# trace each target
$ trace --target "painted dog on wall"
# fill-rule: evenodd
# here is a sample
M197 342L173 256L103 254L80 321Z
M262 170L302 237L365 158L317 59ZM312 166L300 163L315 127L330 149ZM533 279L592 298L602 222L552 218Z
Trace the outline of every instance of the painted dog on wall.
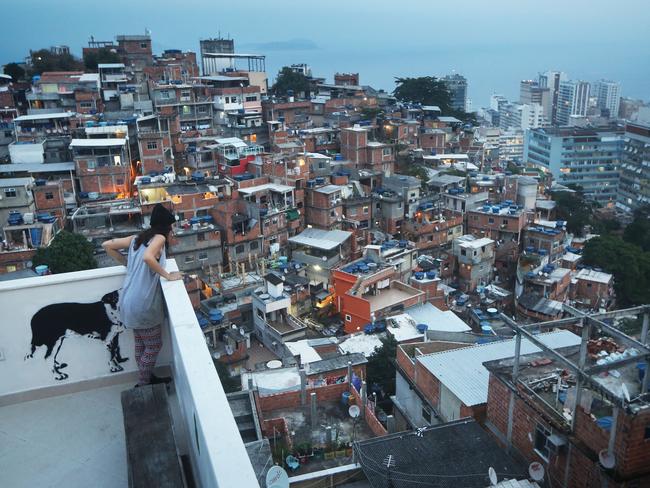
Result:
M31 320L32 337L31 342L31 351L25 359L32 358L37 348L41 346L47 347L44 359L48 359L56 346L56 351L53 358L53 371L56 380L62 380L68 378L68 374L61 371L69 364L58 362L58 355L65 339L73 334L83 335L89 338L103 340L110 354L109 365L111 373L124 370L120 364L129 359L121 357L119 343L119 335L124 329L123 325L120 320L118 305L119 301L118 289L103 296L101 300L93 303L57 303L45 306L35 313Z

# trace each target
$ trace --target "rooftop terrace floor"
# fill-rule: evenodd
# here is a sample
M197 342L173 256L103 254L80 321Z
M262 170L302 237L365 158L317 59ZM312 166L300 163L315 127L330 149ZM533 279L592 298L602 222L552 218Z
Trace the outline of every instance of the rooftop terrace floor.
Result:
M370 302L370 307L372 312L388 308L401 303L416 295L417 294L397 288L389 288L383 290L377 295L367 295L363 297Z
M99 388L0 407L0 469L2 486L17 488L38 486L75 488L80 487L114 488L128 486L125 438L120 393L134 385L129 383Z

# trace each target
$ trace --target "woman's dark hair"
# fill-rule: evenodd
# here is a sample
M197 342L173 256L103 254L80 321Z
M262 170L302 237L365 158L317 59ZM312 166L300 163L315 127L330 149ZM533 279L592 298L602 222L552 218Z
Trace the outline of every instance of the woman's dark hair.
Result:
M141 232L136 236L134 246L134 250L136 250L143 244L147 247L149 242L155 235L159 234L165 237L165 247L167 251L168 245L168 239L172 229L172 225L155 225Z

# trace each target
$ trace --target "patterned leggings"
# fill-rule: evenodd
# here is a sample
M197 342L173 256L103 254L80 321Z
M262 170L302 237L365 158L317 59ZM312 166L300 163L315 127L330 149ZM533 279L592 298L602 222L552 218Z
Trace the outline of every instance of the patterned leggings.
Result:
M157 358L162 346L162 339L161 326L157 326L150 328L133 329L135 342L135 354L136 362L139 372L139 378L138 385L144 385L149 384L151 377L152 371L156 363Z

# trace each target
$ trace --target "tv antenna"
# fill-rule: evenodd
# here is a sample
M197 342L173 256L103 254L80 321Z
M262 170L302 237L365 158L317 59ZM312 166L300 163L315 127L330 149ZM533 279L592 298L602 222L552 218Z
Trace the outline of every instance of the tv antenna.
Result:
M490 480L491 486L497 486L498 482L498 480L496 472L493 467L489 467L488 471L488 475Z

